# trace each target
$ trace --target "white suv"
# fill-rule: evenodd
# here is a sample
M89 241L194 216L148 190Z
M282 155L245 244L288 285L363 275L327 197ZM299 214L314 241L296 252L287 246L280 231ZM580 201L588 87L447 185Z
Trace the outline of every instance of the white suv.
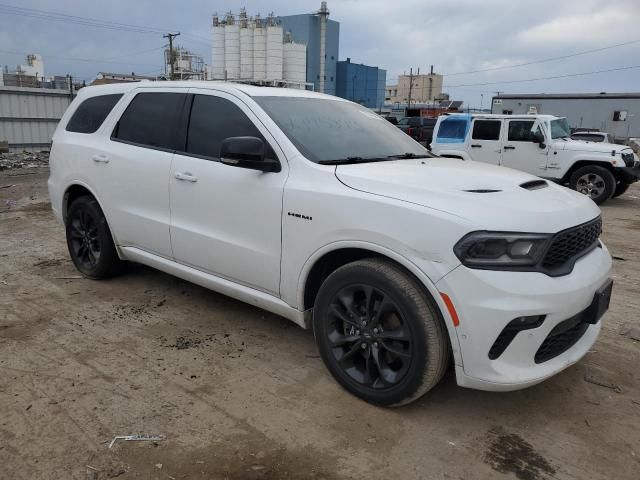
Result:
M538 383L579 360L594 344L611 294L611 256L599 239L601 224L599 208L585 196L521 172L485 164L435 158L422 146L367 108L338 98L305 91L256 87L213 82L149 82L83 88L63 117L53 137L49 189L54 212L65 225L70 256L80 273L97 280L119 272L124 260L142 263L284 316L305 328L312 327L322 359L338 382L354 394L379 405L400 405L414 400L436 385L452 360L459 385L488 390L513 390Z
M629 185L640 178L640 169L637 157L630 147L607 143L599 143L572 139L567 119L548 115L509 115L453 114L439 117L434 131L431 150L441 156L474 160L521 170L560 183L589 196L598 204L624 193Z

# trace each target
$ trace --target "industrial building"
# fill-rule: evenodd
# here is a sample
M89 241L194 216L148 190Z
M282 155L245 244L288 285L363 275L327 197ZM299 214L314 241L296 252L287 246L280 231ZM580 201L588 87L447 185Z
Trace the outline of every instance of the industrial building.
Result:
M250 18L243 8L238 16L228 12L222 19L217 15L213 15L212 28L212 59L209 78L215 80L241 81L267 85L296 87L301 88L306 87L306 62L307 54L306 45L294 42L291 34L285 37L283 28L272 14L263 20L259 15Z
M90 85L98 85L118 83L137 82L144 80L152 81L158 79L154 76L137 75L133 71L131 74L115 73L103 72L99 72L96 77L91 83Z
M502 94L492 98L492 113L507 114L549 114L566 117L572 128L587 128L606 132L616 138L640 137L640 93L601 93L535 94Z
M329 13L327 2L323 1L319 10L315 13L293 15L277 17L277 20L285 32L291 32L293 39L306 45L306 81L312 84L314 91L335 95L336 89L337 66L339 51L339 32L340 26L339 22L328 19Z
M397 85L387 85L386 90L385 99L387 103L399 103L403 104L412 103L429 103L438 101L442 98L443 76L433 72L433 65L429 74L419 74L419 69L417 74L399 75Z
M204 80L206 77L204 62L202 56L193 53L179 46L173 47L173 56L167 47L164 52L165 77L169 79L172 72L174 80Z
M336 72L336 95L374 109L381 109L384 103L385 95L386 71L376 67L353 63L349 57L347 60L338 62Z

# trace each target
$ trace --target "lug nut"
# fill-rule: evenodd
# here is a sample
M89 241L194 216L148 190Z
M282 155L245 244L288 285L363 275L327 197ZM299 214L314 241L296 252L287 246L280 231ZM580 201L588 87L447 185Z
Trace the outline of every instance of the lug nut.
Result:
M373 347L377 348L378 347L378 343L376 342L374 342L373 345Z
M361 322L362 326L367 326L367 322L364 320Z
M379 333L379 332L378 328L374 328L373 331L375 334Z
M365 345L367 344L363 342L361 345L361 348L364 349L365 349L367 345Z

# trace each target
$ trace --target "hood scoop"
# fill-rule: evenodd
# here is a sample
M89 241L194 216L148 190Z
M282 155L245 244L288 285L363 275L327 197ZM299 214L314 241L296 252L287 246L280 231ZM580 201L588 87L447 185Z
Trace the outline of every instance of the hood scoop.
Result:
M499 189L469 189L467 190L463 190L463 191L471 193L495 193L503 191Z
M547 181L543 180L531 180L533 181L528 181L521 184L520 183L520 187L521 187L528 190L535 190L539 189L546 188L548 185Z

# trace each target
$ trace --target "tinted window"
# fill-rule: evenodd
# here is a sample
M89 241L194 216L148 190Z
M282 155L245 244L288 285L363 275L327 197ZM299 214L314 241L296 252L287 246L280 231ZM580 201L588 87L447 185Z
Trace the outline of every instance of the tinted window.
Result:
M408 124L411 126L417 126L421 125L421 119L418 117L411 117L410 119L409 117Z
M215 158L219 158L221 144L227 137L250 136L261 138L264 142L264 138L252 121L244 114L240 108L230 101L219 97L204 95L194 95L187 137L186 151L192 154ZM265 157L276 158L270 147L265 140Z
M254 99L265 111L305 157L313 162L345 159L351 157L378 158L409 153L422 156L430 156L429 152L413 139L367 108L344 101L301 97L277 97L255 96Z
M176 119L179 115L186 94L176 93L139 93L130 103L120 119L112 137L122 141L159 148L173 149Z
M532 141L533 137L531 130L535 121L510 121L508 128L508 141L525 141L527 142Z
M96 132L115 105L123 95L121 94L114 94L110 95L103 95L89 98L82 102L73 114L66 127L67 131L87 134Z
M437 141L443 143L463 143L466 136L469 123L467 119L453 117L449 117L441 122L437 134Z
M500 135L501 121L497 120L478 120L474 122L472 137L473 139L482 140L498 140Z

